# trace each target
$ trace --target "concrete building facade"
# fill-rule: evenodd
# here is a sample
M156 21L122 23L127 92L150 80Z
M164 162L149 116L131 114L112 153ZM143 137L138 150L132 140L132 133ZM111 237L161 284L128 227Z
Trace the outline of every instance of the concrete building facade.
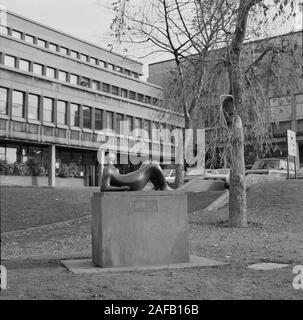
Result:
M142 64L136 61L114 53L11 12L6 12L6 23L1 25L0 34L0 162L24 164L31 159L45 169L49 186L55 186L56 177L72 163L86 185L94 186L99 184L97 150L112 134L112 130L119 134L117 138L126 143L135 143L136 137L129 134L133 129L142 128L151 133L152 129L166 127L172 128L184 126L183 116L175 112L165 111L161 108L162 90L159 86L139 80L142 73ZM143 139L148 151L153 147L160 153L163 149L159 140L152 138L151 134ZM122 171L133 170L129 164L120 167ZM122 147L118 151L118 156L128 156ZM123 122L124 126L119 125Z

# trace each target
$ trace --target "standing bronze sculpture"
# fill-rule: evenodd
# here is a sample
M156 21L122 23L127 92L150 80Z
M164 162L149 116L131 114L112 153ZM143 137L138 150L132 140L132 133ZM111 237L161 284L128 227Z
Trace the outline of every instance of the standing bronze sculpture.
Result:
M143 163L140 168L136 171L125 175L121 175L118 170L114 165L116 158L114 153L108 153L106 157L106 162L104 166L101 182L100 192L111 191L140 191L146 186L148 182L151 182L156 190L172 190L168 185L165 178L161 168L159 164L154 162L152 163Z

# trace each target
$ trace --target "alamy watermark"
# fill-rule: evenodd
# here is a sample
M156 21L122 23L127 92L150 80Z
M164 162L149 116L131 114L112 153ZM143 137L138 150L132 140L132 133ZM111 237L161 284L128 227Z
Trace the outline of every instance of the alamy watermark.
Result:
M7 270L5 266L0 265L0 280L1 278L0 286L0 290L6 290L7 288Z
M292 285L295 290L299 290L299 289L303 290L303 265L295 265L293 269L293 273L297 275L294 277Z
M97 131L97 141L100 145L98 152L98 159L101 164L103 151L119 152L130 155L127 157L120 157L120 164L129 164L127 163L137 164L144 161L148 158L153 161L159 161L162 155L165 164L170 164L173 158L175 164L184 164L184 159L188 165L197 165L197 167L204 167L205 155L205 129L187 129L177 128L170 130L166 128L147 130L138 128L131 131L127 129L129 123L121 120L119 133L113 130L108 129Z

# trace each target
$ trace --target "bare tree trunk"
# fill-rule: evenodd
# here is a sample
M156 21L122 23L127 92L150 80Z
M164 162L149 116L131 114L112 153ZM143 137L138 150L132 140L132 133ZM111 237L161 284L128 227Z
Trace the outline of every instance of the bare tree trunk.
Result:
M245 174L244 153L244 139L242 122L240 117L236 115L233 130L232 152L233 151L230 170L230 185L229 208L229 220L230 226L237 227L247 227L246 202Z
M175 177L174 187L177 189L178 188L184 184L184 165L182 164L176 164L175 169L176 170Z
M242 121L240 116L242 107L242 93L240 68L237 60L235 59L232 64L230 75L231 92L232 94L235 107L234 114L234 122L232 125L232 139L230 151L230 184L229 207L229 220L230 226L237 227L247 227L246 208L246 200L245 177L244 147L244 137Z
M245 36L249 11L255 0L240 0L236 26L230 50L228 54L228 68L230 87L230 93L233 97L234 108L233 113L234 119L234 123L232 127L233 133L232 131L233 137L230 154L231 169L230 174L230 185L229 208L229 220L230 226L239 227L247 227L246 206L245 172L244 155L244 137L241 116L243 107L242 94L243 89L242 85L240 61L240 56Z

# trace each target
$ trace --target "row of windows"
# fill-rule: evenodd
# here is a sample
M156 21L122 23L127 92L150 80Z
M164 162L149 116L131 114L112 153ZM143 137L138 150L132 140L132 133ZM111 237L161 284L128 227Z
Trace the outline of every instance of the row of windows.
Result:
M12 144L8 144L0 143L0 160L3 160L9 163L13 163L16 162L20 163L24 163L31 159L38 163L42 165L43 164L47 166L49 159L48 152L48 148L46 147L28 146L24 146ZM42 157L43 150L45 152L45 156Z
M43 147L31 145L7 144L0 142L0 160L5 161L8 163L25 163L30 160L32 160L37 164L41 165L46 169L48 169L49 157L49 152L48 147ZM96 153L88 151L84 152L77 150L71 150L63 149L56 148L56 162L61 164L64 163L69 163L74 162L82 172L84 165L95 164L96 160Z
M159 99L138 93L106 83L84 77L51 67L47 66L27 60L15 57L15 56L5 54L3 60L4 65L9 66L7 67L17 68L23 71L32 72L38 75L44 75L49 78L53 79L57 79L60 81L67 82L76 85L86 86L93 89L116 95L122 96L122 97L141 102L154 105L159 105Z
M39 47L51 50L51 51L58 52L62 54L82 61L87 63L109 69L109 70L118 72L134 78L139 78L139 74L115 65L106 62L95 57L92 57L86 54L81 53L77 51L64 47L54 43L49 42L43 39L37 38L33 36L11 28L7 27L1 26L0 32L1 34L10 35L14 38L19 40L23 40L28 43L36 45Z
M88 106L77 104L77 103L54 99L50 97L44 97L31 93L27 93L17 90L12 90L11 95L11 113L13 117L26 118L32 120L36 120L55 124L68 125L75 127L83 127L83 128L100 130L105 129L114 129L118 133L122 133L120 125L122 121L126 121L127 127L123 129L127 132L140 128L146 130L150 135L152 129L159 129L165 126L170 129L173 129L172 126L144 119L136 118L126 115L124 118L123 114L106 111ZM9 110L10 92L8 88L0 87L0 114L9 115ZM159 138L159 133L156 133L155 139ZM82 113L82 124L81 121L81 111ZM42 110L42 116L40 113Z

